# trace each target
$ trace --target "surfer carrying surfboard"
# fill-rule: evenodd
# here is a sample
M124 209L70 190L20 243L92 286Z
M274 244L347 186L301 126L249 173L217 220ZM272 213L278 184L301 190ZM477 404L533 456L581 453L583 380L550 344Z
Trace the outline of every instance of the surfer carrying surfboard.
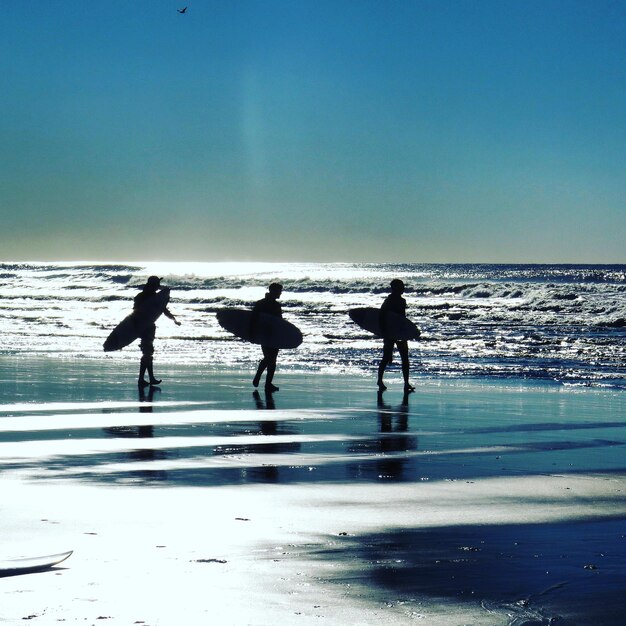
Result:
M150 317L154 318L153 312L155 305L155 298L159 292L169 288L162 288L160 284L161 279L156 276L150 276L140 292L134 299L133 314L136 318L141 329L139 336L142 355L140 362L140 371L137 385L141 387L158 385L163 381L156 379L153 372L154 341L156 330L155 320L151 321ZM161 313L174 321L180 327L180 323L166 306L162 306ZM144 377L147 370L149 377L149 382Z
M282 308L278 300L282 294L283 286L278 283L271 283L264 298L256 302L253 308L252 317L250 324L250 334L253 338L257 332L255 328L259 319L259 314L263 313L277 317L282 318ZM263 354L263 358L260 362L255 376L253 380L254 387L258 387L262 374L266 369L265 390L269 392L279 391L279 388L272 383L277 364L278 348L272 347L265 345L261 345Z
M384 391L388 388L383 384L383 376L387 365L391 364L393 360L394 343L397 348L401 358L402 371L404 380L404 390L406 394L412 392L416 389L409 383L409 364L408 343L406 339L397 339L389 338L388 325L389 327L388 314L391 312L406 318L406 301L402 296L406 287L401 279L395 279L390 282L391 292L387 297L380 308L379 319L380 328L384 339L383 350L383 355L378 367L378 378L377 383L380 391Z

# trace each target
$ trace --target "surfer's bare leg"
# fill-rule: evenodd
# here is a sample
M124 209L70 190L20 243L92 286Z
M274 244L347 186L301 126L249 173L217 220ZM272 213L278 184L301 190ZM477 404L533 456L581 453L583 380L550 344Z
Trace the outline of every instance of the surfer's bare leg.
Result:
M152 357L149 357L147 365L147 369L149 377L149 384L153 386L159 384L163 381L160 379L156 379L153 372L153 361Z
M398 350L400 354L402 366L402 370L404 381L404 389L406 393L414 391L416 389L409 383L409 375L410 369L408 349L408 341L398 341L397 344Z
M379 391L384 391L388 388L384 385L383 380L383 376L387 365L387 361L383 358L379 363L377 384L379 388Z
M146 357L142 356L140 360L140 368L138 381L138 385L144 387L142 386L147 386L150 384L144 379L147 368L147 362Z
M263 351L267 365L266 381L265 385L265 389L269 391L277 391L280 389L272 383L276 368L277 364L278 349L273 348L269 348L263 347Z
M258 387L260 380L261 377L263 373L267 366L267 359L263 358L259 363L257 371L253 380L253 385L254 387Z
M153 343L155 335L156 327L154 323L141 337L140 347L142 352L142 357L140 363L140 372L138 384L142 386L151 385L159 385L162 381L155 378L153 371L153 360L154 348ZM144 377L147 370L150 382L146 382Z
M378 368L378 375L377 384L379 388L379 391L384 391L388 388L383 384L383 377L386 367L392 362L393 356L393 350L394 344L393 340L389 340L385 339L383 346L383 355Z
M272 384L272 381L275 373L276 367L276 361L268 363L266 378L266 385Z

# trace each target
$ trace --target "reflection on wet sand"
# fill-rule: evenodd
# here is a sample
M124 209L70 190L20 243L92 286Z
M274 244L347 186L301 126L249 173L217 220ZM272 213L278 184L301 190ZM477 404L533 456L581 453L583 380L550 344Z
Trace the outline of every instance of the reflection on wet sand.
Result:
M480 408L468 419L466 397L453 386L443 396L439 390L403 396L390 391L375 398L367 388L354 406L354 387L346 386L344 393L332 391L331 402L317 406L326 386L317 394L281 396L260 392L242 394L237 409L186 405L183 411L169 398L163 401L160 389L140 389L133 414L122 410L112 412L108 406L89 412L60 414L53 417L38 415L2 418L3 436L0 472L20 470L41 481L48 478L98 483L129 483L139 486L155 483L184 486L211 486L269 482L283 484L360 482L370 483L469 480L496 475L515 476L532 466L534 472L555 472L554 456L558 453L559 466L570 471L623 468L622 425L609 403L596 420L589 411L582 413L580 396L525 391L514 395L516 402L510 402L511 393L493 396L487 405L482 387L475 401ZM573 405L567 411L579 411L581 415L560 424L557 420L565 400ZM546 403L555 407L546 412ZM549 421L539 421L549 413Z
M270 391L265 390L265 394L264 400L257 389L252 394L255 401L256 408L260 410L275 410L276 408L274 398L274 394Z
M106 434L113 437L142 439L155 437L154 429L154 425L138 425L134 426L107 427L102 429ZM158 450L143 447L128 451L128 460L133 461L148 461L163 460L168 458L168 452L165 450ZM145 387L138 387L139 413L152 413L155 400L155 394L161 395L161 388L154 386L149 386L147 393ZM138 472L136 477L145 480L154 480L163 481L167 480L167 473L162 470L155 470L149 469Z
M106 427L102 429L107 435L119 437L126 437L149 438L154 437L154 425L140 425L138 426L128 426ZM153 403L155 400L155 392L160 394L161 390L157 387L149 387L148 394L144 387L139 387L138 393L139 407L138 411L141 413L153 413Z
M257 452L271 454L275 454L286 453L284 454L297 453L300 449L300 444L296 442L280 443L270 443L262 443L260 446L256 445L247 446L247 452L252 453ZM280 469L277 465L271 464L264 464L264 465L251 468L250 472L254 482L280 483ZM278 435L288 435L297 434L298 431L286 428L284 423L279 424L276 420L263 420L259 422L260 434L266 437L272 437ZM268 410L272 411L277 409L274 398L274 393L266 388L263 399L257 389L252 394L254 399L256 408L261 411Z
M402 480L406 461L402 458L392 458L395 454L417 449L417 437L408 437L402 434L395 436L391 433L407 433L408 429L409 405L409 394L405 392L401 403L394 411L384 401L382 392L378 392L378 399L377 404L379 412L380 430L381 434L380 445L381 452L387 457L380 461L378 465L381 477L393 480Z
M378 457L374 464L369 460L349 466L348 470L352 479L364 479L365 477L396 481L413 479L406 476L406 467L409 460L405 453L418 449L418 437L409 434L409 392L404 393L400 404L394 407L384 401L384 395L380 390L377 395L377 417L379 435L363 439L348 446L350 452L360 454L366 453L369 455L374 454Z
M298 429L287 426L286 422L272 419L258 421L258 429L250 427L250 423L233 424L224 429L223 425L206 423L202 428L212 433L220 432L232 439L232 443L216 445L212 447L202 446L171 450L145 448L130 450L126 453L126 459L131 462L144 461L182 460L191 459L230 458L251 455L285 455L296 454L301 450L301 444L296 441L284 441L284 439L301 434ZM239 483L254 482L263 482L272 483L281 482L281 467L270 462L266 462L235 470L238 475L235 479L230 468L217 468L212 472L208 467L186 471L187 478L191 484L222 484L226 481ZM117 473L118 479L123 479L168 482L180 482L176 475L178 470L171 471L156 469L136 469ZM107 436L118 438L156 438L154 425L139 425L137 426L119 426L102 428ZM156 396L160 396L161 391L159 387L139 387L139 413L153 413ZM253 394L255 409L263 411L273 411L277 409L272 391L266 390L263 396L256 390ZM238 442L237 437L255 435L260 438L253 443Z

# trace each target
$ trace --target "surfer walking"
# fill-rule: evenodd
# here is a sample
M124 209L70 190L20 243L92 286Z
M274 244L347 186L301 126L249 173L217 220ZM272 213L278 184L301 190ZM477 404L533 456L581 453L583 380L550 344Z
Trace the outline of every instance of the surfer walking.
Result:
M140 387L159 385L162 381L154 377L153 366L154 342L156 330L156 325L153 321L146 324L141 320L146 314L152 304L152 300L155 296L162 288L160 283L161 279L156 276L150 276L143 287L141 292L135 296L134 301L133 312L142 326L141 332L139 336L142 355L140 362L140 369L138 383ZM173 320L177 326L182 325L166 307L161 312L167 317ZM145 374L147 370L149 381L145 381Z
M383 381L383 377L386 367L392 363L394 346L398 349L401 359L402 370L404 381L404 390L406 394L412 392L416 389L409 383L409 361L408 344L407 340L396 340L385 337L387 325L387 314L390 312L406 317L406 301L402 296L406 287L401 279L393 279L390 284L391 292L384 301L380 309L379 323L384 336L383 353L378 369L378 378L377 383L380 391L385 391L387 388Z
M262 313L282 318L282 308L278 300L282 294L283 286L278 283L271 283L264 298L256 302L253 308L251 324L251 335L254 336L259 314ZM265 388L266 392L273 392L280 389L272 383L277 364L277 356L280 349L262 345L263 358L260 362L255 376L253 380L254 387L258 387L263 372L266 371Z

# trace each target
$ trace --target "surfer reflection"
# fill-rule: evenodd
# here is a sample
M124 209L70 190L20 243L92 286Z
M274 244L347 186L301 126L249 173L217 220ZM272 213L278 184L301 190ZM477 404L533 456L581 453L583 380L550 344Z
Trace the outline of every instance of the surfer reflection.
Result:
M402 372L404 380L404 390L406 394L412 392L416 389L409 383L409 361L408 344L407 340L396 340L385 337L383 347L383 355L378 368L378 378L377 382L379 391L385 391L387 388L383 381L383 377L386 367L393 362L393 357L394 343L397 348L401 358ZM406 301L402 296L406 287L401 279L395 279L390 282L391 292L381 306L379 321L383 336L386 334L387 322L387 313L392 312L406 318Z
M251 335L255 336L255 327L258 322L259 313L263 313L282 318L282 308L278 300L282 294L283 286L278 283L271 283L264 298L256 302L253 308L253 313L251 323ZM273 379L277 364L277 356L280 349L262 345L263 358L260 362L255 376L253 380L254 387L258 387L263 372L266 371L265 386L265 390L270 393L280 390L277 386L273 385Z
M139 413L152 413L155 392L160 392L160 389L153 386L149 386L148 394L145 393L145 387L139 386ZM156 451L148 448L146 449L139 449L131 453L131 456L140 460L154 460L156 457ZM151 425L139 425L137 428L137 434L138 438L150 438L154 437L154 427Z
M159 385L162 381L154 376L153 367L154 342L156 329L156 325L153 321L145 325L140 335L140 348L142 353L138 383L140 387ZM161 279L156 276L150 276L140 292L134 299L134 304L133 311L141 320L141 316L146 314L151 305L151 300L162 288L160 283ZM165 307L162 312L167 317L173 320L179 327L180 323L170 311ZM145 381L145 374L147 370L149 381Z
M140 425L134 426L119 426L103 427L104 432L115 437L136 438L150 438L154 437L154 426L149 424L144 425ZM147 394L144 387L138 389L139 413L152 413L155 391L160 393L160 389L156 387L149 387ZM153 451L147 451L151 453L150 458L153 458Z
M253 393L253 397L255 400L256 408L260 410L275 410L276 408L275 402L271 391L265 391L265 402L261 397L258 391L256 389Z
M153 413L153 405L155 394L161 392L160 388L154 386L150 386L146 392L145 386L140 386L138 390L139 408L140 413Z
M401 404L393 406L384 402L384 393L380 390L377 394L376 416L378 425L376 431L372 430L370 434L346 443L346 448L350 454L346 468L348 476L353 480L382 480L395 481L412 480L407 474L407 466L410 462L409 452L418 449L418 438L409 431L409 392L404 392Z
M156 449L147 441L130 449L125 449L131 446L123 446L123 450L115 454L115 460L129 463L163 460L167 458L167 451ZM113 437L123 439L155 439L154 425L148 423L131 426L121 426L107 427L103 429L106 434ZM148 482L167 480L168 476L166 470L154 469L148 469L150 464L145 469L133 467L122 469L112 474L112 479L131 478L135 480L142 480ZM153 404L155 397L155 393L161 393L159 388L152 386L147 390L143 387L138 387L139 413L153 413ZM148 416L144 419L148 421Z
M380 451L385 459L378 462L379 475L392 480L401 480L403 477L406 461L402 454L417 447L417 437L408 436L409 398L409 391L404 392L402 402L394 411L391 406L384 402L382 391L379 390L377 402L381 436L380 441ZM393 458L395 454L398 458Z
M298 441L285 440L286 437L299 434L298 430L291 429L282 422L276 419L267 419L259 421L259 435L261 435L261 443L250 445L245 449L249 454L257 453L263 455L281 454L288 455L300 453L301 445ZM286 471L281 463L274 464L269 458L264 462L246 469L246 479L252 482L280 483ZM276 408L272 393L266 390L263 398L257 389L252 394L257 410L264 411L274 411Z

